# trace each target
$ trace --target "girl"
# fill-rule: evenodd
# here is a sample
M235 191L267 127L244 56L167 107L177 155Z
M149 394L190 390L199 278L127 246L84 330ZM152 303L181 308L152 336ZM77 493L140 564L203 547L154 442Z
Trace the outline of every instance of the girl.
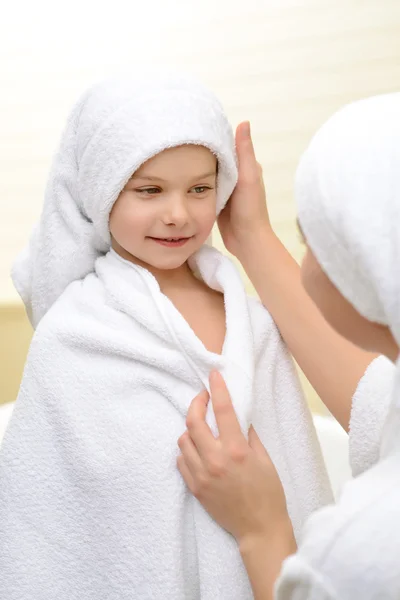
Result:
M200 85L182 76L151 76L103 82L87 92L71 113L50 175L42 215L28 247L14 267L13 280L24 301L35 331L14 413L3 441L0 458L0 588L6 600L141 599L251 599L251 588L234 538L217 525L189 494L176 467L176 439L184 432L187 410L193 396L208 385L209 372L218 368L226 378L243 432L253 423L276 464L285 489L290 514L296 533L310 513L332 498L315 432L288 353L269 314L260 303L247 298L239 275L230 260L205 244L217 216L236 186L237 172L232 131L217 99ZM216 434L213 414L207 420Z

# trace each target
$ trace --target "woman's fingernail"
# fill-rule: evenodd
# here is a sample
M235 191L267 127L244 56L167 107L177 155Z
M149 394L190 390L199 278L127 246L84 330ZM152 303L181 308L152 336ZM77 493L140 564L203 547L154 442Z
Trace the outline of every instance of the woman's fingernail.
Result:
M219 379L219 374L217 370L212 370L210 374L210 382L211 384L215 384L218 383Z
M249 121L245 121L243 127L243 135L247 137L250 137L251 135L250 123Z

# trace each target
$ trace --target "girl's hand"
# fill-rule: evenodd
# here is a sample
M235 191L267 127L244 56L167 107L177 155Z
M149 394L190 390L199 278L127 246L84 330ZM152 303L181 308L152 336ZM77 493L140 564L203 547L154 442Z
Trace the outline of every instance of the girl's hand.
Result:
M241 253L246 250L247 244L254 248L254 240L261 234L272 233L266 202L266 198L261 165L257 162L252 141L249 122L242 122L236 129L236 145L239 167L238 182L230 199L218 218L218 225L224 243L229 252L240 258Z
M277 472L269 456L253 428L249 432L249 442L243 435L234 411L229 393L222 377L218 372L213 372L210 377L210 385L212 401L219 432L219 438L215 439L205 420L208 398L207 392L202 392L193 400L187 415L187 431L180 437L178 444L182 453L178 458L178 467L189 489L214 519L237 539L240 546L249 547L256 540L266 540L270 545L275 541L282 546L282 537L293 539L293 531L287 511L285 495Z

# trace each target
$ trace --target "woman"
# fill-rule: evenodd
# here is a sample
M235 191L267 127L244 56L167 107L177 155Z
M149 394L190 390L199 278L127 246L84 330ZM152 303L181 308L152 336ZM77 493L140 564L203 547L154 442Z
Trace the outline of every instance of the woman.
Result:
M383 354L394 363L398 358L400 339L400 281L397 272L400 249L399 211L400 207L400 93L360 101L340 111L317 133L300 164L296 185L299 220L307 245L307 253L302 266L302 278L305 288L331 327L364 350ZM386 391L377 394L372 438L353 444L354 474L364 473L347 484L337 506L323 509L312 516L305 529L296 554L286 561L275 589L278 600L393 599L400 597L400 573L397 562L400 551L400 444L397 438L400 425L399 376L397 372L388 415L384 401L391 370L384 375L381 361L381 376L375 373L375 385L380 380ZM213 402L221 436L215 441L204 422L207 398L200 396L195 399L188 415L188 432L178 441L182 451L178 464L187 484L216 520L237 538L256 599L272 598L275 580L285 559L297 550L282 488L273 465L254 431L250 431L248 444L238 427L226 389L218 374L212 374ZM362 354L353 348L354 363L346 369L357 382L357 367L362 371ZM372 407L368 404L359 413L359 424ZM233 230L233 219L225 213L225 226ZM275 568L266 568L272 556ZM263 223L260 200L260 232ZM264 232L254 239L262 243ZM351 411L343 409L342 416Z

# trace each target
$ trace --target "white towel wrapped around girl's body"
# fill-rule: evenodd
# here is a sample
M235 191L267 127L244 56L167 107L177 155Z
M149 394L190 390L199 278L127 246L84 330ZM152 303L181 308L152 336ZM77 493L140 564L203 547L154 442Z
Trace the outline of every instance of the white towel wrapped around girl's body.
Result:
M284 487L290 515L297 535L310 513L331 500L331 493L311 417L300 389L293 363L269 314L259 302L247 297L240 276L231 261L213 248L204 246L189 259L190 268L211 288L223 293L226 316L226 333L222 354L209 352L148 270L121 257L110 246L105 227L111 207L127 176L114 159L114 185L99 217L94 199L103 173L99 169L89 205L82 191L86 186L80 183L87 144L76 164L65 159L67 147L77 143L67 135L55 165L41 221L13 276L36 329L27 360L20 392L0 453L0 598L34 600L206 599L243 599L253 597L235 540L212 520L185 486L176 465L178 437L184 432L186 414L192 398L208 385L209 371L217 368L225 378L244 432L252 423L275 464ZM190 110L187 119L176 123L176 138L163 137L162 121L151 125L160 139L152 150L131 161L131 173L150 156L168 147L185 143L203 143L217 155L219 167L218 211L227 199L235 182L234 148L219 129L197 121L199 133L204 125L204 136L196 135L196 118ZM101 152L103 127L96 133L97 156ZM196 106L193 97L212 104L196 89L189 106ZM111 131L110 119L91 111L91 120L105 119ZM93 123L81 116L79 126L89 130ZM218 434L210 407L207 421ZM61 193L56 179L68 182ZM225 121L218 113L215 122Z

